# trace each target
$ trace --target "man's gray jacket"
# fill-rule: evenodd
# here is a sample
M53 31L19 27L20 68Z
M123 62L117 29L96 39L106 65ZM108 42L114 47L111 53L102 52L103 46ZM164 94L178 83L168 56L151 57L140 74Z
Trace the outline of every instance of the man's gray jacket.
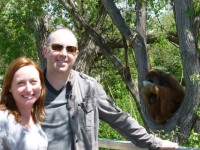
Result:
M84 74L76 71L72 69L69 81L67 81L71 83L71 92L68 91L68 100L66 106L68 110L68 114L70 125L72 129L72 141L75 150L98 150L98 133L99 119L100 119L107 123L114 129L127 139L132 141L133 143L139 147L144 148L157 149L161 146L162 140L154 136L155 135L148 134L144 127L140 126L136 120L132 118L129 114L124 112L114 104L114 102L108 97L103 88L95 79Z

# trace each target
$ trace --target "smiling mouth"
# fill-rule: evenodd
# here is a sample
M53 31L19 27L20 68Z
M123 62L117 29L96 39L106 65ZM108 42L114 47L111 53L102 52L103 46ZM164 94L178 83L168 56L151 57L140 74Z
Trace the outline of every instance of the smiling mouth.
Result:
M56 62L59 64L69 63L65 60L57 60Z
M56 61L60 63L65 63L65 61L61 60Z
M28 95L26 96L22 95L22 97L29 100L33 98L34 96L34 94L30 95Z

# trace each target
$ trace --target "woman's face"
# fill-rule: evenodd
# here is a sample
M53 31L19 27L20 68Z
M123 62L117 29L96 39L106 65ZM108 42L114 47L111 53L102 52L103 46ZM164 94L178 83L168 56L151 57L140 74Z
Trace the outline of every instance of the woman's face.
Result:
M24 66L16 71L13 77L13 82L12 80L10 91L19 109L25 107L32 107L39 97L41 93L41 83L39 75L39 73L35 67L33 66Z

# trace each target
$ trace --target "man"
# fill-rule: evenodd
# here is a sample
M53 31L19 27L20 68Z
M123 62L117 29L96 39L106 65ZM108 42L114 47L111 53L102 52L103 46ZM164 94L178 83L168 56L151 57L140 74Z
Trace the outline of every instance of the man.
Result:
M44 48L43 52L47 62L47 67L44 72L46 79L47 94L45 104L46 116L45 120L42 124L43 129L47 135L49 142L48 150L98 150L98 128L99 118L108 123L112 127L139 147L155 149L162 148L170 148L172 149L178 147L178 145L169 141L165 141L147 133L145 129L136 122L129 114L122 112L107 96L101 85L94 79L82 73L80 73L72 69L74 63L79 52L77 40L75 36L71 30L66 28L62 28L51 33Z

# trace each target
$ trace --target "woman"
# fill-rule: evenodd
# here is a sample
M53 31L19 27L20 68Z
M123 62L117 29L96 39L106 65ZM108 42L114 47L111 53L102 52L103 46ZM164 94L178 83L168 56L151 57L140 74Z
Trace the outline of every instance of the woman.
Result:
M0 149L3 150L46 150L48 145L47 138L45 134L42 130L39 124L44 118L45 115L44 110L44 99L46 91L45 90L45 85L42 71L32 60L25 57L21 57L16 59L10 64L4 77L0 103Z

